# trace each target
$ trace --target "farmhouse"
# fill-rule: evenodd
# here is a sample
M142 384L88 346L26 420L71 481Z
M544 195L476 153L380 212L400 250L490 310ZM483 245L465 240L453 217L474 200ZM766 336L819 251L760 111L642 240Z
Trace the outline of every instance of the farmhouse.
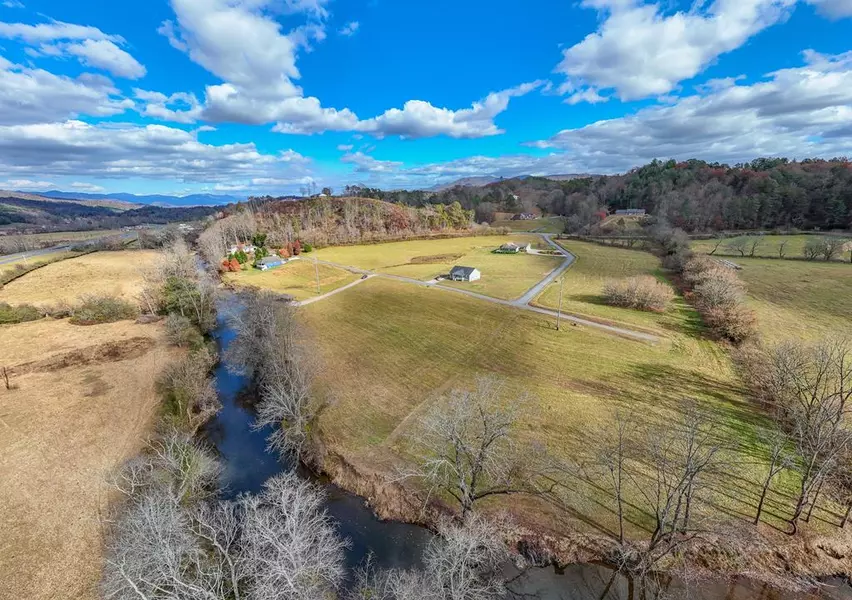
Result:
M235 254L241 250L247 254L254 253L256 249L254 245L250 244L240 244L229 247L229 254Z
M476 281L481 279L481 274L479 270L473 267L455 266L450 270L450 279L454 281L470 281L468 282Z
M533 220L537 218L537 216L533 213L522 213L518 214L515 214L512 218L512 220Z
M646 209L619 209L621 210L616 210L615 214L618 216L646 216Z
M271 269L282 266L288 262L287 259L282 258L277 256L268 256L259 260L256 265L259 269L263 271Z
M500 253L513 253L528 252L531 250L531 246L530 242L525 245L518 244L510 242L500 246L495 252Z

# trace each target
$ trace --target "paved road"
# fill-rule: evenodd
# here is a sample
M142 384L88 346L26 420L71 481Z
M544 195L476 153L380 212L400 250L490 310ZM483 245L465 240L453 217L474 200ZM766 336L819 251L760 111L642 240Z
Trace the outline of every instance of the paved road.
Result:
M321 264L343 269L353 273L382 278L469 296L480 300L542 314L556 318L557 311L530 305L533 300L551 283L573 264L575 257L552 240L550 234L538 234L551 246L556 249L565 257L565 261L518 299L506 300L459 288L442 286L434 281L425 281L403 276L380 273L328 261L316 260ZM601 330L610 333L644 342L658 343L661 339L655 335L592 321L568 314L562 313L561 318L565 321ZM329 293L298 304L303 305L314 302L343 291L365 280L359 280Z
M115 237L114 235L109 235L98 238L76 241L72 243L67 243L47 248L8 255L0 256L0 265L9 263L24 259L32 258L47 254L70 250L73 246L88 245L96 243L104 239ZM117 236L125 240L129 240L136 237L136 232L126 232Z

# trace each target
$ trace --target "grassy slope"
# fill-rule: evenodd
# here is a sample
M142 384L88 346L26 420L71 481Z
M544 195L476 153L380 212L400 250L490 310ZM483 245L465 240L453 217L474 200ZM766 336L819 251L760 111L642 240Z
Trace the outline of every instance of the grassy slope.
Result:
M331 446L356 464L375 466L405 455L405 436L417 430L418 416L430 407L436 392L472 384L475 376L491 372L505 379L512 390L530 394L530 405L524 413L523 436L545 444L555 456L584 461L595 451L593 431L610 423L615 408L633 409L644 421L670 422L680 409L679 402L686 397L695 398L718 418L718 432L726 429L753 451L755 415L745 400L727 354L713 343L697 340L685 333L655 347L572 326L557 333L548 318L455 295L375 278L343 294L305 308L303 314L317 336L319 354L330 367L318 382L317 393L335 401L321 416L320 428ZM612 526L611 510L594 505L603 499L593 485L577 481L575 505L589 510L579 520L589 519ZM729 497L719 500L734 510L750 511ZM541 506L524 514L531 519ZM522 500L514 499L508 504L516 508Z
M696 331L700 329L699 316L681 297L677 297L668 311L660 314L604 305L601 295L606 279L615 279L639 275L651 275L664 280L659 259L655 256L643 251L604 246L585 242L560 240L559 243L576 257L575 263L563 274L563 299L562 306L564 311L598 320L623 324L628 326L648 329L663 333L668 332ZM555 309L559 302L559 280L549 285L535 301L537 305Z
M12 304L29 303L39 305L55 304L61 302L75 302L83 295L100 293L120 296L130 300L135 300L142 285L143 270L152 264L158 256L158 252L151 250L132 251L98 252L48 265L11 282L0 291L0 301Z
M507 227L514 231L521 232L528 232L535 231L545 233L562 233L564 230L564 221L562 217L544 217L530 220L513 220L511 219L494 221L491 225L493 228Z
M756 311L762 336L769 341L777 341L791 337L811 339L837 334L852 335L852 265L847 264L746 258L736 261L744 268L739 272L740 278L747 283L750 304Z
M71 255L69 252L53 252L40 255L30 258L24 259L20 259L6 263L0 265L0 274L10 273L16 269L18 265L25 267L49 263Z
M427 280L449 272L453 265L476 266L482 273L482 281L462 284L447 283L499 298L512 299L521 295L562 262L558 257L526 255L507 255L493 254L493 250L507 241L541 243L539 235L516 234L508 236L489 236L454 238L443 240L418 240L370 245L333 247L320 250L316 253L320 259L379 272Z
M224 277L225 281L238 285L251 286L291 295L297 300L304 300L317 295L316 282L316 268L309 256L289 263L279 268L263 271L251 268L237 273L227 273ZM320 284L320 293L325 294L356 280L358 276L347 271L326 265L318 265Z

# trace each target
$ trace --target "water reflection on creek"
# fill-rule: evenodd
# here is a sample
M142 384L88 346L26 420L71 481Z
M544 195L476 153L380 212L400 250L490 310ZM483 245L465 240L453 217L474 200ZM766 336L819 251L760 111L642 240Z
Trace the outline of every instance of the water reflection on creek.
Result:
M221 495L226 498L259 491L267 479L295 466L280 460L277 454L266 450L267 429L254 429L249 382L246 378L229 372L224 360L216 367L215 380L223 410L206 426L206 435L219 451L224 467L220 483ZM346 558L350 568L359 565L369 553L373 554L377 566L388 568L406 568L419 566L423 550L432 536L430 532L418 526L379 520L362 499L322 480L316 480L326 487L328 512L338 522L340 533L352 542ZM638 583L615 573L603 564L576 564L557 571L553 568L537 568L518 573L507 567L511 596L544 600L637 600L653 597ZM732 582L704 582L689 585L673 578L665 587L665 598L693 598L697 600L802 600L820 598L835 600L852 600L852 588L840 581L831 581L820 595L800 595L780 592L748 580ZM219 326L214 334L221 357L236 333L227 324L225 315L240 308L237 296L229 295L221 302Z

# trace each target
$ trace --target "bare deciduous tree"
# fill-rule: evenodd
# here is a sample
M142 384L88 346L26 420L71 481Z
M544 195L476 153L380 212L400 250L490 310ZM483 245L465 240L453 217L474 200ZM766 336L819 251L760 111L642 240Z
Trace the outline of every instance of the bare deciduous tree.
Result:
M763 482L754 521L755 525L759 524L767 495L771 487L772 481L778 474L792 466L792 457L787 453L790 443L789 439L779 428L762 434L763 440L768 449L768 463L766 476Z
M839 464L839 460L852 444L852 434L845 422L852 409L852 351L848 340L834 338L810 347L794 341L782 344L773 349L771 356L771 371L767 382L777 415L789 432L794 442L797 456L796 467L800 475L800 487L795 509L790 521L792 535L797 532L799 520L808 506L813 505L824 481L832 476Z
M319 488L302 480L295 474L289 473L270 478L261 494L243 499L245 513L242 538L244 577L248 579L246 589L248 598L266 599L285 598L296 600L314 600L328 597L340 587L344 574L344 551L347 543L337 536L336 528L322 508L323 496Z
M618 544L623 545L625 541L624 526L624 497L625 467L628 456L628 450L627 446L629 436L634 429L631 424L631 418L617 410L614 419L614 428L599 433L602 441L596 462L606 471L616 503L616 511L618 522Z
M726 245L726 249L733 253L734 252L738 253L741 257L745 256L750 244L748 237L735 237L730 240Z
M460 506L462 519L466 518L478 500L490 496L530 490L529 477L524 477L518 445L513 431L523 398L515 397L506 399L503 384L494 378L479 378L475 391L453 390L446 399L439 401L425 419L418 439L414 440L418 447L419 463L412 475L425 481L430 487L439 489L456 499Z

